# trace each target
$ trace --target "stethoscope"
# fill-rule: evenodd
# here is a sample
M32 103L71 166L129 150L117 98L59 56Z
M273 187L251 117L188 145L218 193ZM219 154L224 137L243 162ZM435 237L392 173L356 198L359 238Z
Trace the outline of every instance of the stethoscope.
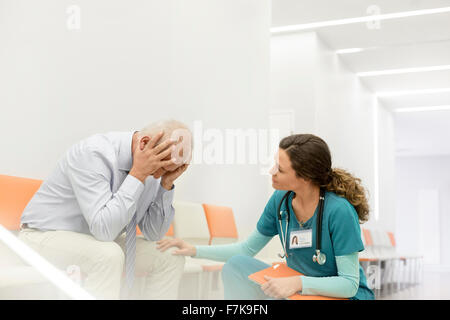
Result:
M284 252L284 255L278 254L279 257L283 259L288 256L286 249L286 239L288 230L288 226L290 221L289 197L293 191L288 191L283 197L279 204L277 211L281 234L281 239ZM320 190L319 203L319 207L318 216L316 220L316 249L312 259L320 265L323 265L326 261L326 255L321 252L321 245L322 223L323 212L325 196L325 191L322 187ZM284 201L287 210L286 225L285 231L283 234L282 225L282 213L281 208Z

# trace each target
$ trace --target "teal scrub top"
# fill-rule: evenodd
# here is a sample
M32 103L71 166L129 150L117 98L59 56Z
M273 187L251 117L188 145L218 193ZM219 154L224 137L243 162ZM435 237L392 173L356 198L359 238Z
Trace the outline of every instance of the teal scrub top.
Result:
M347 199L339 196L332 192L326 191L325 198L322 222L322 245L321 252L326 253L326 261L323 265L313 262L312 258L315 253L316 244L316 221L318 213L318 205L313 216L300 227L292 206L293 192L289 197L288 201L290 212L290 222L288 228L288 234L284 236L286 238L287 264L290 268L294 269L306 276L319 277L337 276L337 267L335 257L363 251L364 247L361 237L361 232L357 212ZM257 229L261 234L272 237L278 234L281 241L281 234L277 212L278 206L284 195L287 191L281 191L277 190L271 197L266 206L257 224ZM307 248L289 249L290 231L312 229L312 246ZM359 288L356 295L351 299L374 299L374 295L371 289L368 288L364 271L360 265L359 272L360 276ZM283 233L285 230L287 221L286 218L287 212L285 202L279 211L282 211L282 223Z

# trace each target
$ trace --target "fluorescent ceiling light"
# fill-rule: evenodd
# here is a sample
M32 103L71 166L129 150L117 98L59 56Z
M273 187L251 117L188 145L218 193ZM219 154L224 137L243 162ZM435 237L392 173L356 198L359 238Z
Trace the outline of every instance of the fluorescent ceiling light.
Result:
M432 89L414 90L394 91L380 92L376 93L377 98L378 97L388 97L394 96L415 95L424 94L443 93L450 92L450 88L434 88Z
M393 110L393 111L398 113L409 112L416 112L431 111L435 111L450 110L450 105L445 105L441 106L432 106L420 107L402 108L398 108Z
M397 69L381 70L377 71L361 72L355 74L360 77L380 76L385 75L402 74L406 73L425 72L435 71L450 70L450 65L439 65L439 66L417 67L407 68Z
M439 8L419 10L385 14L375 15L369 15L360 17L325 21L304 24L274 27L270 29L272 33L279 33L296 31L300 31L325 27L343 25L366 22L377 21L392 19L403 18L415 16L434 14L441 13L450 12L450 7L442 7L444 8Z
M336 54L344 54L355 53L363 51L365 49L359 48L349 48L347 49L341 49L336 51Z

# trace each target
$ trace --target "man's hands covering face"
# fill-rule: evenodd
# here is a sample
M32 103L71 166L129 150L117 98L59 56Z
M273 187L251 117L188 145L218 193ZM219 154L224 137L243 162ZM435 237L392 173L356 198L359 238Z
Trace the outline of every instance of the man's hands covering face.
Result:
M173 171L166 171L166 173L162 175L161 182L162 187L168 190L172 189L174 181L183 173L185 172L188 166L188 164L184 164L179 167Z
M174 159L171 159L170 156L173 150L173 145L175 142L169 139L156 146L157 143L164 134L161 132L150 139L141 139L135 149L133 156L133 165L129 173L144 183L146 178L150 175L153 175L164 166L168 166L174 164Z
M133 166L129 173L134 176L144 183L146 178L151 175L156 179L161 178L161 185L168 190L172 189L174 181L183 173L185 172L188 166L188 163L181 164L173 158L174 152L176 151L175 144L181 140L176 141L169 139L157 144L163 135L163 132L161 132L152 138L146 137L140 140L139 145L135 148L133 156Z

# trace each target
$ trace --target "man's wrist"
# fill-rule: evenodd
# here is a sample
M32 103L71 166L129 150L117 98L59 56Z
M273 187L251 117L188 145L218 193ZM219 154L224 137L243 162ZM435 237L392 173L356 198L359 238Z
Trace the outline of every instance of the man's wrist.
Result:
M170 190L173 188L173 182L162 181L161 179L161 183L160 183L163 188L169 191Z
M129 172L129 174L133 176L139 180L144 184L146 179L146 176L142 174L140 174L134 170L132 168Z

